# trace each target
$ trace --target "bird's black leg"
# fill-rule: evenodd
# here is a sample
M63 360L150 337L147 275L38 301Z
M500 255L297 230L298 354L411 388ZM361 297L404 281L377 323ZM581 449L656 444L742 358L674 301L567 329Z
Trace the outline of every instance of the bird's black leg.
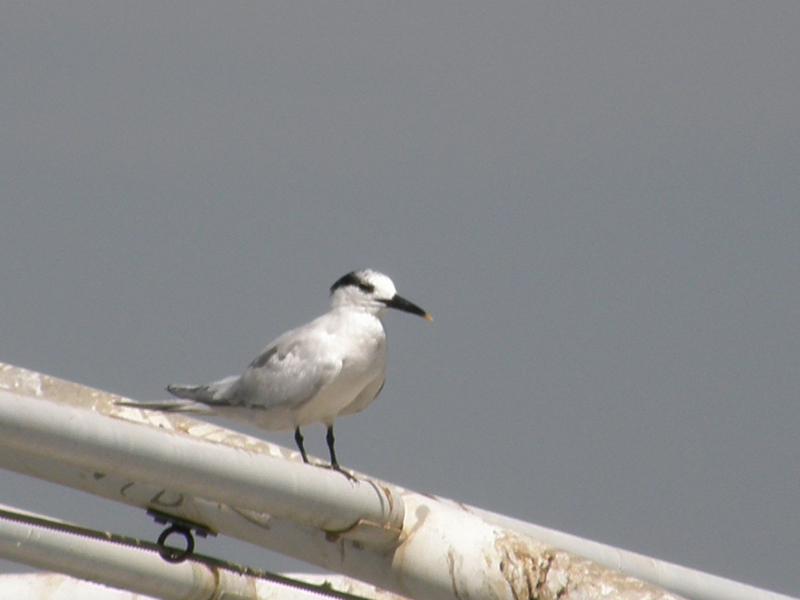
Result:
M330 454L331 463L331 467L336 470L341 470L335 454L334 445L335 440L334 438L333 427L332 425L328 427L327 432L326 439Z
M328 427L327 432L326 439L329 449L331 461L330 468L346 476L349 481L357 481L356 477L347 471L341 468L337 460L334 448L334 438L333 427L332 425Z
M301 433L299 425L295 430L294 438L302 456L304 463L309 463L309 462L303 443L304 439Z

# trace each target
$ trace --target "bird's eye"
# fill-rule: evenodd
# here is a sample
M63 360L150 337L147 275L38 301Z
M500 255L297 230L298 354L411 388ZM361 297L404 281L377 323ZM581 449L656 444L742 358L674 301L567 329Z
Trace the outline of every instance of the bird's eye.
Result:
M374 285L367 283L361 282L357 284L357 285L360 290L368 294L374 293L375 289Z

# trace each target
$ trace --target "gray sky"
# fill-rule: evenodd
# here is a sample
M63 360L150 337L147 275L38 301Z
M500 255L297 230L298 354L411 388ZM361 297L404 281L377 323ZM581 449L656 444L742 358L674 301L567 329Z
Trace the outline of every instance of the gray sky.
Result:
M432 313L435 323L396 313L385 319L390 341L389 375L381 399L360 415L337 421L337 448L342 464L404 485L788 594L800 595L798 500L800 496L800 342L800 2L487 2L302 2L5 2L0 5L0 311L1 360L142 400L163 397L168 382L203 382L238 372L274 336L327 310L327 287L348 270L369 266L393 276L399 292ZM2 472L0 502L122 532L156 537L159 530L138 511ZM305 567L227 540L201 541L201 549L270 569ZM306 430L308 450L325 457L322 427ZM267 436L291 447L289 434Z

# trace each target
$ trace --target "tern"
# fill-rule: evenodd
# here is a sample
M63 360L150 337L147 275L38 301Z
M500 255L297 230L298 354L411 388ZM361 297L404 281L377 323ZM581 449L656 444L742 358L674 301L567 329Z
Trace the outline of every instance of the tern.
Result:
M274 340L252 361L241 375L228 377L205 385L169 385L166 390L179 399L153 403L135 403L136 407L171 412L204 413L247 423L267 431L294 431L294 439L305 463L309 463L300 427L321 422L327 429L326 440L330 455L330 467L342 472L335 453L333 425L336 418L360 412L374 400L384 386L386 367L386 336L382 319L390 307L433 321L428 313L415 304L398 295L394 284L388 276L371 269L348 272L330 287L331 310L310 322L285 333Z

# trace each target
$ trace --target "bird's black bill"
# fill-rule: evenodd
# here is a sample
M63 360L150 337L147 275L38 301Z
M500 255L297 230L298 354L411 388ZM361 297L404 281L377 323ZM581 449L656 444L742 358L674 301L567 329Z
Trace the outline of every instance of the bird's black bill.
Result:
M385 301L387 307L396 309L423 317L428 321L432 321L432 319L428 313L418 306L402 297L396 294L395 294L392 299Z

